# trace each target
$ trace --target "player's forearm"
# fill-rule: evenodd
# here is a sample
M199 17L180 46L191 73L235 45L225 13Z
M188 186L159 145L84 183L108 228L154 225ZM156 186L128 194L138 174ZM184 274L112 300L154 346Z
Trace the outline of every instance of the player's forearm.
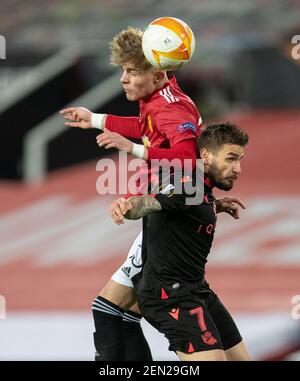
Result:
M170 148L160 148L148 147L148 156L147 158L148 162L155 159L158 160L166 159L170 161L177 159L182 167L184 166L185 160L191 159L193 168L196 163L197 156L196 143L195 139L188 139L183 141L176 144Z
M136 139L140 139L141 138L139 125L139 118L137 117L123 117L111 115L107 115L105 126L108 129L112 132L116 132L125 137Z
M133 207L124 215L125 219L136 220L140 218L142 218L151 213L160 211L161 210L161 206L159 202L153 197L148 195L143 195L145 196L135 196L128 199L131 203Z

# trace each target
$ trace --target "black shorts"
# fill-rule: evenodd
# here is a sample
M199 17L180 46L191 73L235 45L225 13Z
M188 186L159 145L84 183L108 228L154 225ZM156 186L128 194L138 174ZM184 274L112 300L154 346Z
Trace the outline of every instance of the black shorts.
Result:
M205 281L202 285L192 284L184 284L160 285L151 291L139 296L139 304L143 317L169 340L170 345L168 350L178 351L189 353L218 349L226 350L236 345L243 340L230 314L221 302L216 294L210 289L208 284Z

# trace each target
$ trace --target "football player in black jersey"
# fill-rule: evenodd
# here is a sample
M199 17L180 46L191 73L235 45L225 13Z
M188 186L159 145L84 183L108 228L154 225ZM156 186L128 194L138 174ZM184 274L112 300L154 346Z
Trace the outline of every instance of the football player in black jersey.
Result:
M141 311L146 320L166 336L170 344L169 349L175 351L181 360L250 360L249 355L238 330L231 316L218 297L210 288L204 277L207 259L213 240L218 209L212 191L214 187L227 191L231 189L241 173L241 161L244 154L244 148L248 143L248 135L232 123L209 125L202 133L198 146L200 157L204 165L204 196L196 205L187 205L187 198L192 196L186 194L184 186L178 191L171 182L168 186L172 193L166 194L147 195L114 201L110 209L110 215L117 224L123 222L123 218L134 219L144 217L143 230L143 272L135 279L135 286Z

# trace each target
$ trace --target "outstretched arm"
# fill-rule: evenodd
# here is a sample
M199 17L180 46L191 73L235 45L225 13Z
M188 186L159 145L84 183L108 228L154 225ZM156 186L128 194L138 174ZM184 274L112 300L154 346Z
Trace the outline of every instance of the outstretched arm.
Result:
M64 118L66 120L65 125L71 127L77 127L85 129L92 128L92 112L86 108L84 107L72 107L61 110L59 112ZM105 125L106 115L103 114L103 125Z
M111 115L93 113L85 107L70 107L60 111L60 115L61 115L66 119L65 125L71 127L76 127L85 129L92 128L96 128L102 130L105 128L112 132L115 132L127 137L137 139L141 139L139 124L139 117L123 117Z
M154 197L147 195L142 196L134 196L128 199L121 198L113 202L109 208L109 214L112 219L115 223L119 225L124 223L124 218L134 220L136 220L145 216L150 213L157 212L161 210L161 205Z

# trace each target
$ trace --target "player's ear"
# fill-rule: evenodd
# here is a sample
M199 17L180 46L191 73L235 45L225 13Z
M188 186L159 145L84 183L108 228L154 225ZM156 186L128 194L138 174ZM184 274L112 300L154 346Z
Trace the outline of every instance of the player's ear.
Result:
M156 84L163 80L164 76L164 71L159 70L161 71L156 71L154 74L154 81Z
M209 163L209 153L207 149L206 148L202 148L200 151L200 157L202 160L204 164L204 165L208 165Z

